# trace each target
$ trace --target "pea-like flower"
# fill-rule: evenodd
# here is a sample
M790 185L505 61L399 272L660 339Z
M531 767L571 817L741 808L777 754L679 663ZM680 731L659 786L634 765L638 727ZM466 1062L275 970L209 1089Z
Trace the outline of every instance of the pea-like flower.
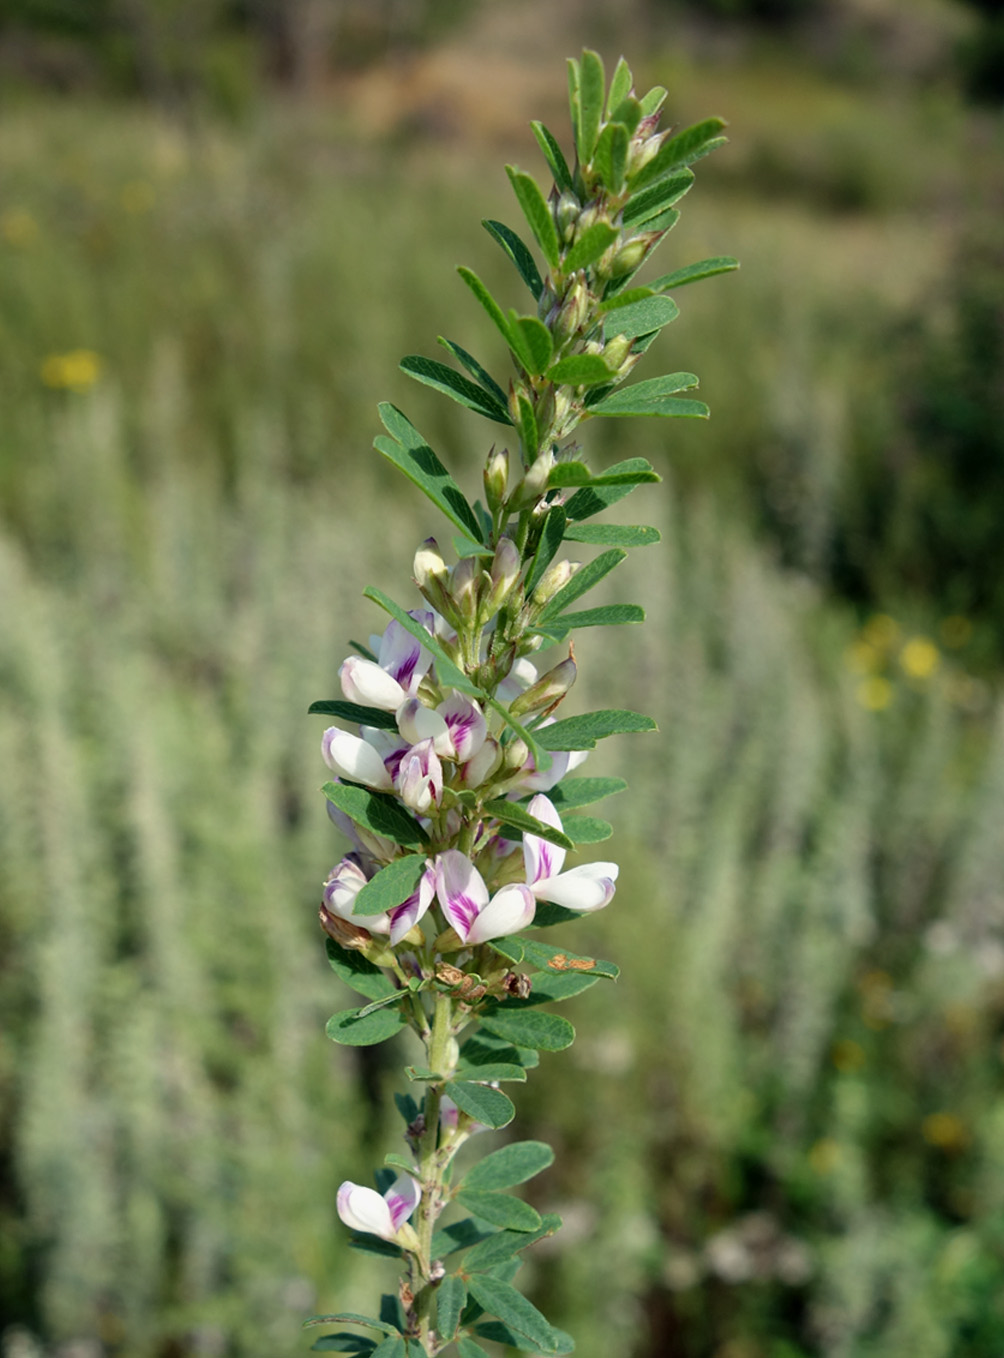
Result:
M536 901L530 889L522 884L508 884L491 896L482 876L472 862L459 850L446 850L437 857L436 892L447 919L463 943L476 944L523 929L532 922L536 908Z
M562 873L566 850L536 835L525 833L523 839L525 872L529 889L536 900L545 900L577 912L591 912L606 906L613 897L619 869L616 863L604 861L580 865ZM550 800L542 793L534 797L527 806L528 812L539 820L559 831L563 829L560 817Z
M390 791L393 787L392 779L379 752L368 741L332 726L324 732L322 739L322 755L328 766L339 776L381 791Z
M406 699L414 695L420 681L431 666L431 654L398 622L392 619L379 642L377 661L371 661L359 656L348 657L340 667L339 674L343 693L348 701L389 711L396 711ZM417 610L410 615L431 631L433 615L425 610Z
M402 1226L406 1223L418 1204L421 1193L419 1184L410 1174L402 1173L383 1196L371 1188L346 1180L340 1185L337 1195L337 1211L343 1223L353 1230L374 1235L392 1242L397 1241Z
M415 745L402 757L397 776L397 788L402 801L420 815L425 815L435 808L443 797L443 770L432 739L425 739Z

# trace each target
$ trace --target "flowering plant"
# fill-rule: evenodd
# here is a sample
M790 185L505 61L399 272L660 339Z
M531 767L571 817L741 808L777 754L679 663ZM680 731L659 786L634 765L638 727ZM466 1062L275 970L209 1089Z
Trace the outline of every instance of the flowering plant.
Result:
M429 1358L454 1345L461 1358L485 1358L479 1338L554 1355L574 1347L512 1284L524 1249L561 1225L508 1192L551 1164L553 1150L538 1140L509 1142L457 1175L456 1153L476 1132L508 1126L516 1110L501 1084L524 1081L543 1051L561 1051L575 1038L571 1022L545 1008L618 974L615 965L526 937L525 930L567 923L606 906L616 892L617 864L598 860L565 868L566 853L609 837L607 822L574 812L627 786L620 778L571 776L600 738L655 729L652 718L620 708L556 717L577 676L572 630L642 621L642 608L624 602L579 610L578 601L626 557L626 548L658 542L653 527L592 523L596 515L657 475L645 458L630 458L600 472L589 469L569 436L582 421L623 416L705 417L707 407L681 395L697 378L681 371L618 388L678 309L671 291L737 266L733 258L708 258L636 287L633 278L678 219L677 203L692 185L691 164L723 142L720 118L674 133L657 130L665 89L635 95L631 71L621 58L608 87L601 57L589 50L568 64L574 167L544 125L532 126L555 182L546 198L531 175L507 166L510 183L546 265L545 273L519 234L496 220L484 223L533 296L531 314L504 310L472 270L459 272L509 348L514 370L506 389L455 341L439 341L464 371L421 355L403 359L403 370L510 432L516 452L491 449L483 470L484 499L472 503L402 411L383 404L377 448L445 515L457 563L449 567L437 540L426 539L414 558L414 581L428 607L406 609L373 587L364 592L391 618L384 633L346 659L339 670L342 697L310 708L357 728L325 730L321 751L335 778L323 787L329 814L354 845L327 876L320 915L332 968L366 1003L332 1016L326 1031L335 1042L368 1046L410 1027L425 1046L424 1064L405 1070L416 1092L397 1096L407 1153L389 1153L373 1188L346 1182L338 1192L338 1212L358 1247L401 1261L401 1281L373 1318L352 1312L314 1317L306 1324L346 1324L374 1332L376 1339L338 1330L313 1347L380 1358ZM585 565L559 555L565 542L603 549ZM440 1215L452 1206L462 1214L440 1227Z

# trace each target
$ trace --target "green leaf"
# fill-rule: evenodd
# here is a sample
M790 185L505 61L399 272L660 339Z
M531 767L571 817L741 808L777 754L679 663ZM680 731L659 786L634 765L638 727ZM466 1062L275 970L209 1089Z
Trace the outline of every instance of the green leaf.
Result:
M521 392L517 399L519 418L518 426L523 447L528 462L535 460L539 449L539 432L532 405Z
M740 263L732 257L715 257L698 262L662 276L654 281L652 285L653 290L661 292L671 290L702 279L738 269Z
M458 1358L490 1358L485 1350L468 1337L461 1337L457 1342Z
M512 1012L500 1008L484 1014L481 1019L482 1027L487 1031L518 1045L532 1047L538 1050L557 1051L567 1048L574 1040L575 1030L569 1022L557 1015L531 1012Z
M552 1326L551 1335L552 1346L546 1349L499 1320L480 1323L475 1326L475 1331L479 1336L539 1358L543 1355L563 1355L573 1353L576 1341L566 1332Z
M426 861L423 855L411 855L391 861L384 867L360 890L352 906L353 914L368 916L378 915L401 905L414 891L426 867Z
M488 946L515 964L522 962L523 956L523 942L517 938L503 937L490 940Z
M593 169L607 190L614 195L620 194L624 186L630 139L628 128L619 122L610 122L603 129L599 137L593 159Z
M374 1341L346 1332L339 1334L323 1336L312 1345L310 1351L334 1351L356 1355L360 1358L371 1358L375 1345Z
M645 380L609 395L592 407L590 413L598 416L667 415L698 412L680 410L679 407L699 407L705 414L707 409L702 403L693 401L676 401L669 399L672 393L694 387L699 383L695 374L681 372Z
M387 975L357 951L344 949L331 938L326 938L327 956L332 969L349 986L370 1000L379 999L388 994L397 994L397 988Z
M507 164L506 171L518 202L549 265L553 268L557 267L559 259L559 243L557 231L551 211L538 185L532 176Z
M551 335L544 323L535 317L518 317L514 312L510 316L514 337L518 336L520 343L519 356L524 367L531 375L541 375L549 366L553 351L553 344Z
M470 1218L465 1218L436 1231L432 1237L431 1254L432 1258L444 1258L459 1250L473 1246L497 1234L493 1229L480 1227Z
M480 1271L492 1268L505 1261L542 1238L555 1234L561 1227L561 1218L555 1214L544 1214L539 1228L531 1233L503 1231L492 1234L474 1245L464 1260L464 1269L468 1272Z
M566 779L556 786L547 794L555 807L562 811L581 807L626 790L628 783L624 779L617 777L580 777Z
M566 831L574 841L577 847L585 845L603 842L611 837L613 833L613 827L608 821L599 818L580 816L572 816L566 824Z
M518 803L502 798L485 801L482 807L484 814L516 828L525 833L530 833L566 849L575 848L572 840L565 834L533 816Z
M648 117L657 111L665 101L668 92L664 87L656 85L646 94L640 100L643 117Z
M581 128L581 70L579 61L574 58L569 58L567 62L568 89L570 117L575 145L579 160L582 161L581 150L582 139Z
M580 524L570 524L566 527L564 536L567 540L590 544L629 547L652 545L661 541L661 535L655 527L611 524L594 525Z
M618 709L603 709L558 721L535 732L538 740L548 749L554 751L577 751L594 748L596 741L611 735L653 731L659 729L652 718L634 711Z
M436 341L450 352L466 369L480 386L484 388L486 395L494 399L497 404L507 411L508 410L506 394L479 362L459 344L440 335Z
M660 329L677 318L680 309L671 297L657 295L621 308L607 314L604 324L604 333L606 340L620 334L631 339Z
M662 178L676 169L690 164L722 145L726 139L718 134L726 125L721 118L710 118L683 130L663 143L654 157L650 160L634 175L629 177L632 188L636 191Z
M582 566L560 590L549 601L537 620L542 623L558 616L572 603L593 587L626 558L627 553L617 547L602 553L592 561Z
M378 1237L367 1235L351 1236L348 1243L350 1248L363 1252L374 1254L386 1258L400 1259L404 1257L401 1248Z
M520 1009L542 1004L548 1004L562 1001L573 997L592 987L600 978L590 974L574 972L567 972L559 975L548 973L536 976L531 994L524 1000L519 1002Z
M695 175L688 169L684 169L675 174L658 182L642 192L633 194L623 213L624 222L636 229L660 214L680 200L687 193L694 183Z
M482 537L481 529L475 514L452 478L422 436L399 410L389 403L380 403L378 410L381 420L393 438L377 437L374 444L380 452L397 466L459 529L475 538Z
M634 482L628 484L602 484L598 486L594 483L577 491L565 505L566 513L570 520L581 520L601 512L630 493L638 483Z
M544 970L549 974L565 974L570 971L598 978L615 979L619 976L619 968L614 963L577 954L534 940L525 940L526 960L529 964ZM521 1003L518 1001L505 1001L505 1005Z
M637 98L629 94L619 102L613 110L608 120L624 125L630 136L634 134L643 116L641 103Z
M418 848L426 845L426 838L420 826L394 797L349 783L327 782L321 789L326 799L347 815L358 825L408 848Z
M386 1335L395 1336L399 1334L397 1328L379 1319L352 1312L341 1312L341 1313L312 1316L303 1322L302 1328L306 1329L322 1324L349 1323L376 1330Z
M607 121L611 120L614 116L613 112L623 99L627 97L632 89L633 81L632 73L625 58L621 56L614 71L610 84L605 110Z
M560 191L573 190L573 179L565 158L557 141L547 128L540 121L532 121L531 127L556 183Z
M601 57L594 50L584 49L581 59L579 97L579 136L577 147L581 163L588 164L592 159L602 118L605 92L605 73Z
M398 1002L403 991L398 992L375 999L368 1004L358 1009L357 1013L358 1019L363 1019L376 1012Z
M547 928L561 924L572 923L584 917L581 913L575 912L549 902L539 902L534 919L534 928Z
M312 703L308 709L308 714L322 714L385 730L397 730L396 714L377 709L339 700L320 700Z
M518 235L503 223L490 219L482 219L482 225L496 241L514 264L535 299L540 299L544 285L535 261L529 249Z
M326 1026L327 1037L342 1045L365 1046L378 1044L396 1035L406 1024L399 1008L391 1009L385 1008L361 1017L358 1008L334 1014Z
M556 1332L543 1315L514 1287L484 1273L477 1273L468 1280L468 1291L486 1313L496 1316L506 1325L524 1336L543 1353L548 1354L565 1351L556 1346Z
M497 1082L525 1082L527 1078L526 1069L521 1065L499 1063L479 1065L469 1065L461 1063L454 1072L457 1078L470 1081Z
M528 596L535 589L562 542L567 521L564 509L561 505L554 505L547 513L530 570L526 578L525 591Z
M562 273L567 274L587 268L599 259L614 242L619 239L620 232L607 222L597 221L586 228L569 249L562 262Z
M371 1358L411 1358L406 1350L404 1338L399 1335L394 1337L389 1337L380 1343L373 1351Z
M541 1216L529 1204L508 1195L488 1192L469 1191L465 1188L454 1194L454 1200L480 1218L503 1229L532 1231L538 1229L541 1224Z
M461 1110L478 1122L496 1129L506 1126L515 1117L515 1109L510 1099L503 1093L488 1086L466 1081L452 1080L445 1085L445 1092Z
M415 1167L413 1159L394 1152L385 1154L384 1163L389 1167L412 1174L414 1173Z
M592 609L563 614L560 618L548 620L533 629L556 641L563 640L569 631L577 628L593 626L635 624L645 620L645 612L640 606L631 604L612 604Z
M464 1042L460 1049L460 1060L474 1069L494 1061L517 1064L528 1070L539 1066L539 1055L534 1049L515 1047L501 1039L480 1031ZM468 1075L468 1079L480 1079L480 1076Z
M614 374L600 354L574 354L561 359L550 368L546 375L548 380L554 383L578 386L592 386L610 382Z
M451 1340L457 1331L460 1315L466 1304L467 1298L467 1290L463 1279L454 1274L443 1278L436 1291L437 1302L436 1325L437 1334L443 1339Z
M527 1181L551 1165L554 1160L554 1150L542 1141L527 1140L508 1144L488 1154L467 1173L464 1180L465 1188L491 1191L510 1188Z
M512 335L509 322L502 309L477 275L471 270L463 266L458 266L458 272L463 280L483 307L502 335L508 345L512 346Z
M407 1128L414 1123L419 1114L419 1106L411 1095L395 1092L394 1097L395 1104Z
M506 408L488 395L483 389L444 364L420 355L409 355L400 361L399 368L419 382L445 394L461 405L496 422L507 425L512 423Z
M680 417L685 418L707 418L710 412L706 404L696 400L658 398L647 402L638 400L628 409L626 399L622 408L620 401L616 406L607 404L606 400L592 412L602 417L649 416L668 418ZM615 395L627 398L627 391Z
M363 592L364 596L375 602L400 623L402 627L417 639L434 658L438 676L441 682L476 698L483 699L483 693L454 662L437 639L430 634L423 625L381 591L373 587L367 587Z

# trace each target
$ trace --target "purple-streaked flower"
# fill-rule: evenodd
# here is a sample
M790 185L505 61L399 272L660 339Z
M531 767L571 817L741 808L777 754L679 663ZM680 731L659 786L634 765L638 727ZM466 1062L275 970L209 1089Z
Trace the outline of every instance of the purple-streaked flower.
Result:
M437 712L444 720L453 748L452 757L460 763L466 763L478 753L484 744L487 736L487 725L482 711L477 703L458 692L454 691L438 707Z
M478 944L525 928L533 921L537 901L528 887L520 883L504 886L491 897L481 875L471 861L459 850L446 850L438 856L436 882L437 894L446 918L464 944Z
M428 910L436 891L436 872L435 865L429 861L415 891L401 904L389 911L390 929L390 943L395 946L419 922Z
M402 758L412 745L395 732L375 727L360 726L360 735L379 755L391 780L396 780Z
M431 739L436 753L443 757L453 757L454 751L453 743L447 723L441 712L423 704L419 698L410 698L403 702L396 712L397 725L402 737L413 747L422 741Z
M376 663L355 654L347 658L338 670L343 693L347 701L387 711L395 711L404 702L407 695L401 684L386 670Z
M397 846L390 840L356 824L348 816L328 800L326 806L328 817L346 836L353 844L358 853L368 860L387 861L394 855Z
M387 711L396 711L406 699L414 695L421 680L431 666L431 655L418 640L395 619L390 622L382 637L373 639L377 657L376 662L360 656L350 656L340 665L339 676L344 696L349 701ZM433 613L417 609L409 615L431 633L433 626Z
M545 900L577 912L591 912L606 906L613 897L619 869L616 863L605 861L580 865L566 872L561 872L566 854L566 850L530 833L525 833L523 838L525 871L529 889L536 900ZM562 830L561 820L554 806L544 794L538 794L529 803L527 809L530 814L555 829Z
M346 1181L340 1185L337 1195L337 1211L343 1223L353 1230L374 1235L389 1241L395 1241L401 1227L415 1210L421 1195L420 1185L409 1173L402 1173L383 1196L371 1188Z
M461 772L464 785L469 788L477 788L498 769L502 761L502 751L497 741L488 736L477 752L463 766Z
M325 731L322 740L322 754L327 765L340 777L380 790L391 790L393 786L392 780L378 751L365 740L332 726Z
M588 751L558 751L551 754L552 763L550 769L538 771L531 755L525 765L526 771L513 785L513 789L520 795L527 791L548 792L570 772L581 765L588 757ZM555 719L548 717L534 729L538 731L554 723Z
M353 911L356 897L369 880L357 854L348 854L332 870L324 886L324 902L330 912L351 923L372 933L387 934L391 927L390 916L386 913L375 915L355 915Z
M443 795L443 774L441 762L435 751L433 739L426 739L411 747L401 760L396 779L398 793L405 803L420 815L424 815L437 806Z

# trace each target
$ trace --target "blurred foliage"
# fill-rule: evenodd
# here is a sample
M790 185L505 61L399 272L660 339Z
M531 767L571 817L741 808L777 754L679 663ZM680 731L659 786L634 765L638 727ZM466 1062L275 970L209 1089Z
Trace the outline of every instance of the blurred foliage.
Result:
M619 986L573 1014L589 1064L606 1070L586 1123L574 1050L520 1100L520 1131L561 1148L533 1201L565 1212L567 1229L533 1266L536 1294L579 1335L582 1358L997 1357L1004 1345L1004 909L1004 735L999 686L1000 260L993 233L1000 130L941 97L895 102L761 57L740 67L674 65L673 102L718 95L738 132L656 267L735 249L743 271L679 296L684 315L659 342L681 367L702 371L711 424L668 434L640 423L629 444L668 475L653 513L665 543L622 567L650 614L628 671L615 649L582 643L583 703L618 701L658 715L662 736L622 750L635 790L609 850L624 865L618 899L574 943L622 962ZM513 215L503 174L483 177L484 151L410 136L368 142L330 110L271 108L244 128L37 99L4 115L0 220L0 855L0 1305L3 1358L249 1358L293 1347L299 1318L385 1280L381 1264L347 1250L335 1222L334 1189L399 1132L377 1118L386 1072L325 1041L322 1022L343 1003L313 919L321 881L341 851L313 790L324 776L306 704L330 690L349 637L366 638L363 584L392 585L429 527L409 495L371 465L375 399L401 403L468 486L485 451L479 426L393 371L433 328L475 348L484 334L451 267L468 261L505 296L508 268L475 221ZM584 430L596 464L625 455L624 433Z

